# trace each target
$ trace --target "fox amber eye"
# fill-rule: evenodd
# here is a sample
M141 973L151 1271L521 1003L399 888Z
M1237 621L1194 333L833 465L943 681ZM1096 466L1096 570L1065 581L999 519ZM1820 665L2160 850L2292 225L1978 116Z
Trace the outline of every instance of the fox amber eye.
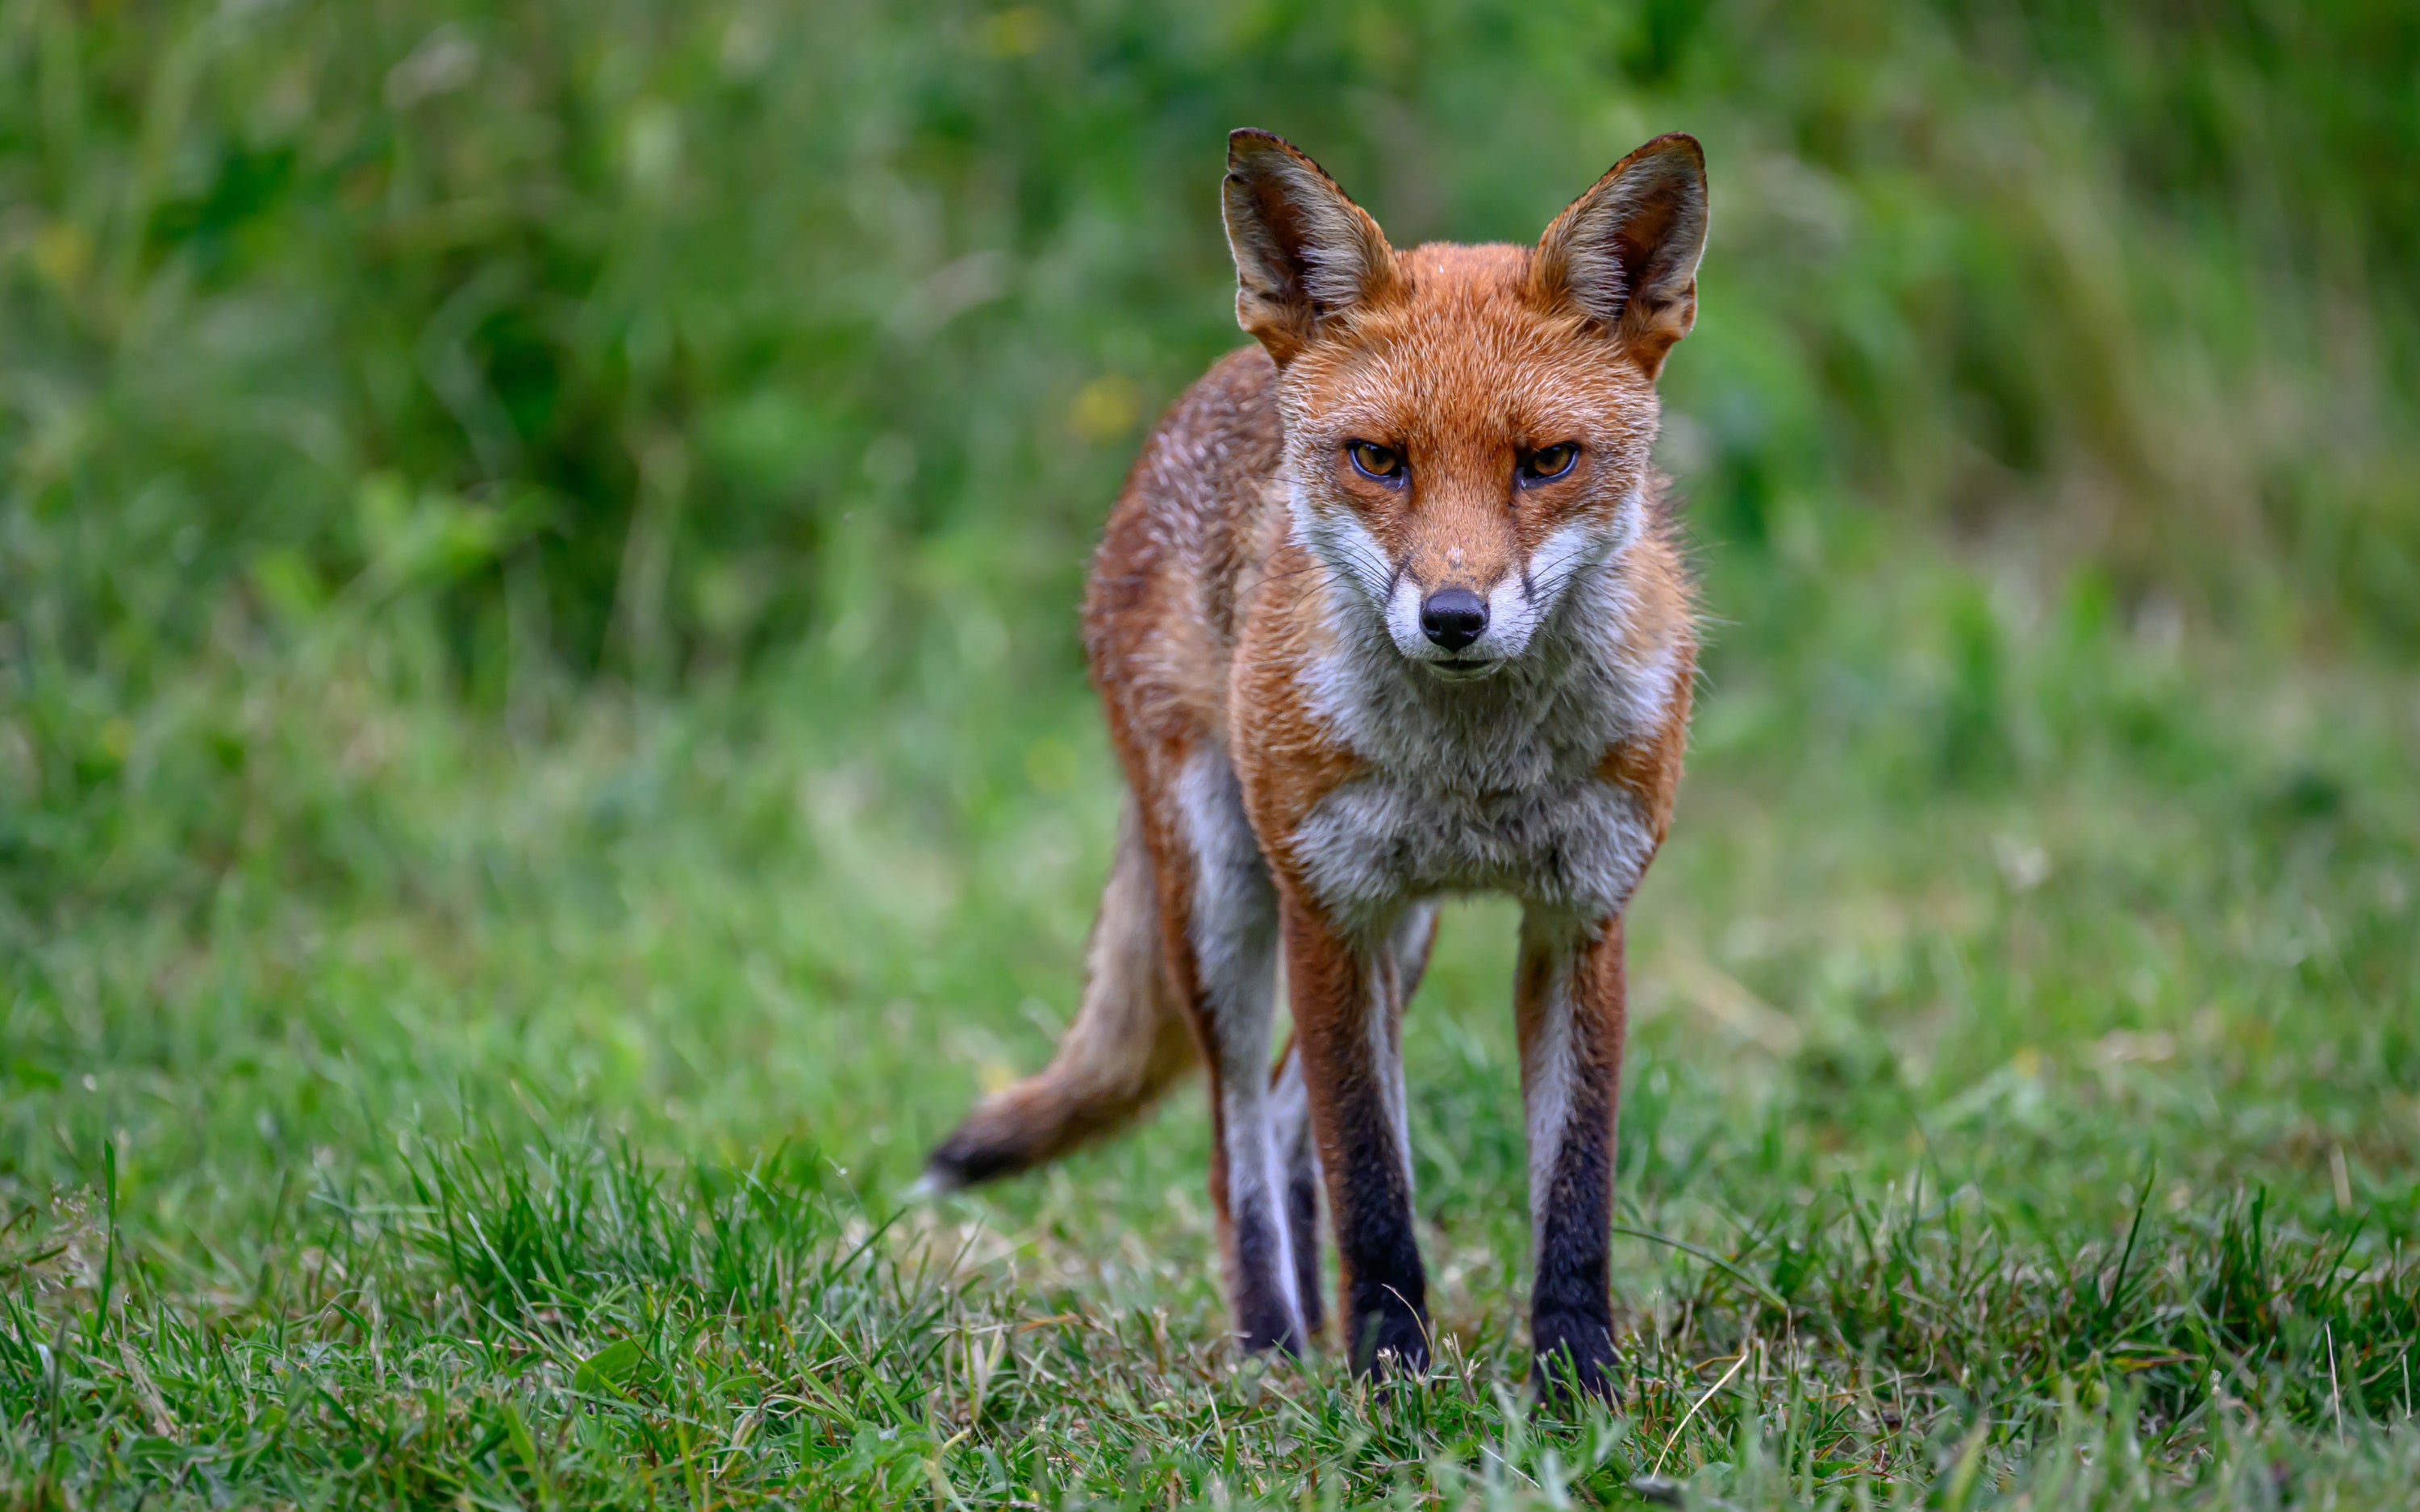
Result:
M1356 469L1364 475L1380 482L1394 483L1402 481L1404 473L1404 462L1400 455L1390 448L1360 440L1353 440L1346 444L1347 454Z
M1549 482L1567 474L1575 463L1579 451L1578 444L1566 442L1539 449L1523 457L1518 469L1519 480L1525 485Z

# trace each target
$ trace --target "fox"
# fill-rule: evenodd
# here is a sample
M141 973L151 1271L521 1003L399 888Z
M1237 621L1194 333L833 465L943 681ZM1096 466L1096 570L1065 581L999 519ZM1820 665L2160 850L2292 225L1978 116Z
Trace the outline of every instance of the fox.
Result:
M1696 668L1695 594L1666 479L1652 464L1666 356L1692 328L1709 213L1704 152L1689 134L1660 135L1621 159L1548 224L1536 245L1429 243L1403 252L1312 159L1278 135L1248 128L1230 134L1221 204L1246 345L1210 365L1151 431L1108 518L1082 602L1084 645L1126 788L1077 1011L1046 1069L981 1101L928 1156L923 1189L944 1193L1029 1169L1129 1123L1197 1063L1206 1071L1213 1140L1209 1182L1225 1293L1240 1348L1298 1353L1324 1334L1319 1220L1326 1210L1338 1256L1335 1312L1356 1371L1419 1373L1431 1359L1426 1283L1415 1226L1401 1031L1429 957L1441 900L1485 891L1522 905L1513 995L1528 1151L1533 1384L1615 1398L1618 1362L1609 1273L1616 1128L1625 1028L1624 911L1667 835L1682 769ZM1272 1065L1280 982L1293 1029Z

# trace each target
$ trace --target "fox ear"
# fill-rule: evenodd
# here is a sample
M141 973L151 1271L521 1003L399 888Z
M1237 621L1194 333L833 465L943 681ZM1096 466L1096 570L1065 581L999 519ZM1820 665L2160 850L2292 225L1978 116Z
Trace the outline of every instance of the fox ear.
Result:
M1532 290L1542 302L1572 307L1615 339L1652 380L1671 347L1690 331L1696 312L1696 273L1707 232L1707 191L1702 148L1693 136L1674 132L1655 139L1630 153L1559 216L1541 239L1533 265Z
M1311 160L1274 134L1248 129L1231 132L1223 198L1224 224L1238 276L1237 315L1240 327L1259 339L1281 366L1312 340L1325 323L1390 289L1395 278L1394 255L1378 225Z

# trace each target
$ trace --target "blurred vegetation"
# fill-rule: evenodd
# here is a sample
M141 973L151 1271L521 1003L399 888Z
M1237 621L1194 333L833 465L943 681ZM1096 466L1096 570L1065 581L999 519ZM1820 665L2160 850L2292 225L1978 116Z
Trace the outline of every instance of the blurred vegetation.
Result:
M0 18L0 854L20 880L59 853L39 824L118 770L146 710L195 664L273 661L334 609L426 642L413 673L492 709L554 677L606 675L659 691L726 674L810 637L898 686L931 654L993 658L1002 675L1063 687L1077 665L1070 605L1090 535L1148 417L1235 334L1214 201L1224 130L1247 122L1284 131L1318 155L1401 241L1528 238L1617 154L1655 131L1689 128L1709 144L1717 207L1700 331L1672 371L1667 455L1739 596L1714 599L1745 657L1791 634L1739 598L1827 586L1809 538L1947 531L2102 580L2122 617L2184 618L2304 650L2420 657L2420 14L2405 4L2141 6L1714 3L977 7L964 4L72 3L5 0ZM239 760L221 708L165 742Z
M906 560L955 537L1007 603L1063 586L1140 420L1234 336L1213 199L1223 130L1249 120L1291 132L1370 202L1399 239L1528 238L1609 159L1650 131L1685 125L1709 141L1720 205L1702 332L1672 396L1693 422L1676 454L1714 535L1756 545L1800 501L1975 526L2036 521L2128 583L2232 619L2278 609L2313 632L2420 640L2420 469L2404 419L2415 395L2420 27L2408 7L1978 8L1904 5L1141 7L155 4L82 8L13 0L0 23L9 595L28 656L144 665L192 649L228 613L268 622L306 610L377 565L389 583L440 584L459 670L476 685L506 678L512 648L644 673L741 656L920 579Z

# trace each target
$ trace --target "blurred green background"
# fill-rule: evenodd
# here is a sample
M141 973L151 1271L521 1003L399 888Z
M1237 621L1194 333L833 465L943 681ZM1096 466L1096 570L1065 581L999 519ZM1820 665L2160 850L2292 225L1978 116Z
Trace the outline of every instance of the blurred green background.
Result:
M2043 1269L2152 1196L2179 1257L2252 1184L2307 1236L2357 1219L2366 1264L2420 1233L2420 8L2381 4L1486 3L1082 5L0 0L0 1218L99 1189L106 1147L158 1296L207 1310L290 1253L302 1190L393 1171L393 1133L524 1111L598 1121L658 1153L817 1148L878 1204L978 1088L1036 1063L1068 1008L1117 799L1074 612L1093 536L1152 417L1238 334L1216 198L1227 130L1264 126L1316 155L1397 241L1528 239L1622 151L1668 129L1705 142L1714 201L1698 329L1667 367L1663 463L1680 481L1710 637L1689 783L1635 930L1638 1045L1621 1146L1629 1216L1802 1284L1837 1261L1834 1300L1864 1294L1820 1194L1966 1190ZM1448 1324L1502 1345L1525 1282L1504 911L1460 912L1409 1031L1424 1229ZM1156 1129L971 1209L1046 1255L1004 1306L1174 1306L1183 1338L1217 1350L1196 1093ZM1621 1250L1623 1316L1676 1350L1670 1251ZM2295 1335L2272 1408L2316 1424L2314 1340ZM2349 1364L2388 1381L2409 1321L2377 1313ZM1838 1325L1916 1373L1941 1341Z
M1824 590L1808 541L1985 543L2058 580L2094 574L2128 623L2157 615L2292 647L2410 664L2420 654L2419 155L2413 11L2408 6L1414 5L1257 6L70 4L12 0L0 14L5 661L12 870L61 856L23 816L60 812L109 751L95 713L139 711L198 662L274 659L334 602L427 620L431 674L484 710L553 673L670 691L737 673L818 636L896 688L998 640L1005 675L1055 688L1076 666L1070 603L1092 533L1144 424L1211 356L1235 344L1215 195L1224 131L1255 122L1303 143L1377 213L1395 239L1526 239L1615 156L1653 131L1686 127L1708 144L1716 202L1702 325L1670 379L1667 449L1718 581L1719 668L1794 638L1762 595Z
M474 709L535 717L551 679L676 694L814 646L906 701L965 673L1056 693L1078 675L1072 603L1091 535L1148 418L1235 334L1215 201L1222 132L1253 122L1303 143L1374 209L1396 240L1526 239L1621 150L1683 126L1707 142L1716 202L1702 324L1670 378L1667 444L1715 582L1714 680L1787 651L1844 571L1943 544L2103 594L2120 623L2198 625L2291 651L2412 665L2420 655L2420 98L2410 6L1421 5L1244 6L93 4L11 0L0 14L0 854L18 918L85 895L105 855L110 884L207 886L208 855L244 843L196 810L155 856L92 848L131 777L128 720L205 787L243 764L224 699L158 720L197 668L241 677L286 657L332 609L359 611L411 645L411 669Z

